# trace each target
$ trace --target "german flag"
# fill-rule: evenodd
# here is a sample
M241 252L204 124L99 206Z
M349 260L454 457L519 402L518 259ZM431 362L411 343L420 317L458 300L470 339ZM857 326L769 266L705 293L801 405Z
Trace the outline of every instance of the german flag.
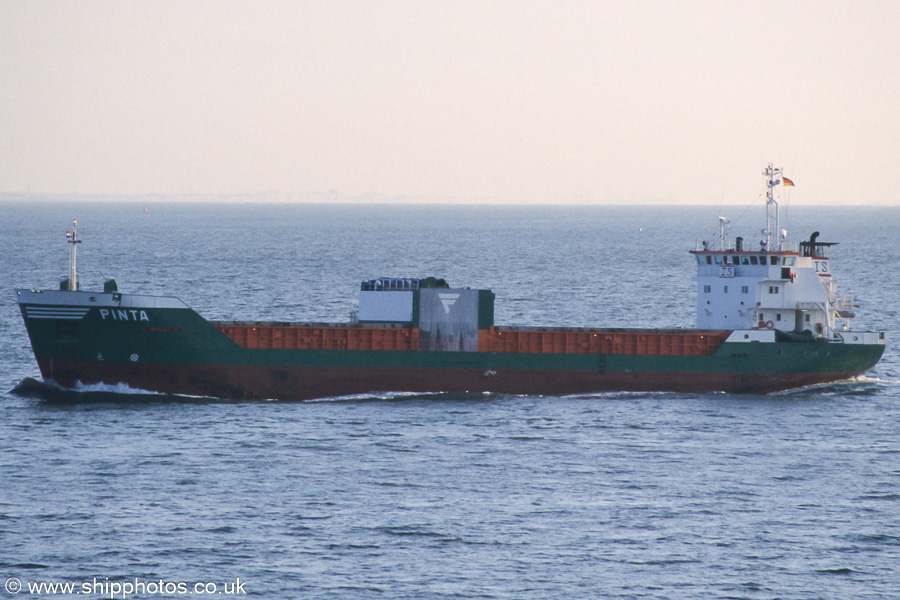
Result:
M792 180L786 177L783 177L783 184L786 188L787 187L789 186L794 187L795 185Z

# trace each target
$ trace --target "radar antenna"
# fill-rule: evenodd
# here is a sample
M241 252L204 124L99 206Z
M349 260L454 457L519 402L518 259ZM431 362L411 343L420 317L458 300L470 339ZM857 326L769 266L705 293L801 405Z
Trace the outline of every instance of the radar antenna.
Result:
M719 223L719 227L718 250L722 251L726 250L725 234L726 226L731 223L727 218L723 216L718 216Z

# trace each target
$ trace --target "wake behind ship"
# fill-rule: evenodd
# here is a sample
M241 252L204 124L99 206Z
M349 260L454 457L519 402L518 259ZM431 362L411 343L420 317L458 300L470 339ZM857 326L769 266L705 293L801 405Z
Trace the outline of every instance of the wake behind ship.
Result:
M80 291L76 266L77 226L67 234L71 249L69 276L57 290L16 290L16 295L43 379L67 388L93 384L121 385L154 392L235 399L301 399L387 392L479 392L556 395L610 391L658 391L764 393L853 378L869 370L882 357L886 334L851 330L853 299L838 296L827 251L834 243L818 241L818 233L793 247L778 227L776 187L789 182L771 164L765 171L767 186L767 227L757 249L746 248L743 239L725 240L725 220L721 218L719 240L701 243L691 252L697 264L697 329L569 328L518 327L495 325L493 291L450 287L443 279L383 278L365 281L360 285L358 317L349 323L235 322L208 321L177 298L120 293L111 279L100 292Z

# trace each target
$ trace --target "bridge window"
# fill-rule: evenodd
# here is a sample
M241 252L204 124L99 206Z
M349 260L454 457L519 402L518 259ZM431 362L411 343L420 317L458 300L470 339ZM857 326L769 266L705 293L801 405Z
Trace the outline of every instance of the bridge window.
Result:
M751 265L758 265L758 257L756 256L750 256L749 259Z
M770 264L773 265L777 265L778 263L778 257L776 256L771 256L770 259Z

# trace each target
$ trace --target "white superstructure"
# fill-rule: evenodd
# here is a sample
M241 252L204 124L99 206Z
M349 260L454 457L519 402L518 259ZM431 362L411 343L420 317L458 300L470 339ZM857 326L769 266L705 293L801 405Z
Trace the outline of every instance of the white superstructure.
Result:
M697 280L697 326L701 328L742 330L757 329L773 329L796 333L809 332L817 338L832 338L837 330L848 331L853 299L837 296L826 250L835 243L817 241L818 231L798 246L785 242L786 232L778 229L778 206L773 189L783 183L782 171L769 164L764 173L767 183L767 224L757 248L746 248L740 236L731 241L725 239L725 218L719 217L719 235L714 248L709 242L702 242L693 252L698 263Z

